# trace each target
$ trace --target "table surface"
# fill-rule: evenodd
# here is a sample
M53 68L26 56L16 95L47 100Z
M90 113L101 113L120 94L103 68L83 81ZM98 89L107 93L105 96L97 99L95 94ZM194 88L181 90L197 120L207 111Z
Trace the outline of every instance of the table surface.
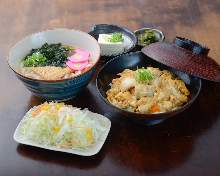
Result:
M38 98L33 96L17 79L7 66L6 58L11 46L26 35L49 28L62 27L73 28L88 31L93 24L104 23L112 23L128 27L133 30L143 27L155 27L164 31L167 41L172 41L176 35L183 36L207 45L211 48L210 55L220 64L220 22L220 0L173 0L169 1L157 0L108 0L104 1L92 0L73 1L69 0L18 0L0 0L0 57L1 61L0 68L0 116L1 120L0 127L0 175L14 175L18 176L45 175L136 175L210 175L215 176L220 175L220 85L215 83L203 81L202 91L195 103L186 111L170 119L159 125L151 127L139 126L123 118L109 114L108 108L97 95L94 79L80 95L67 103L80 107L87 107L92 111L107 115L113 124L107 140L99 154L92 157L81 157L73 155L49 151L17 144L13 139L14 130L25 113L30 108L43 102Z

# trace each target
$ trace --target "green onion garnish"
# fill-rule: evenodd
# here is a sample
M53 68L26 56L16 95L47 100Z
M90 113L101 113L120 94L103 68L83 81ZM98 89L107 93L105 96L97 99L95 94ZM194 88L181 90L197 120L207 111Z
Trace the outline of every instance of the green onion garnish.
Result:
M110 40L110 42L116 43L117 42L122 42L124 40L123 37L122 33L120 33L116 32L112 34Z
M39 52L36 52L34 53L26 58L23 63L25 67L31 67L40 66L44 66L44 65L46 61L46 57L44 55Z
M153 74L148 70L143 68L141 69L136 70L136 74L135 77L137 82L142 83L149 83L152 79L153 81L154 76L153 78Z

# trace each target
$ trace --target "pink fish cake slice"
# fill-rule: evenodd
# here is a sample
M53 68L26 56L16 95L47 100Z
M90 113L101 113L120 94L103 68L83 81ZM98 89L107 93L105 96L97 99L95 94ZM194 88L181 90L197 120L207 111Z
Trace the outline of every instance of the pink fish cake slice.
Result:
M87 67L88 63L88 61L76 63L70 61L66 61L68 62L66 63L69 68L75 71L81 71Z
M75 52L75 54L74 54L70 57L67 59L74 63L83 62L84 62L89 60L89 56L90 56L89 52L86 51L81 49L76 49Z
M77 48L75 51L76 53L80 53L88 57L90 56L90 53L87 51L81 48Z

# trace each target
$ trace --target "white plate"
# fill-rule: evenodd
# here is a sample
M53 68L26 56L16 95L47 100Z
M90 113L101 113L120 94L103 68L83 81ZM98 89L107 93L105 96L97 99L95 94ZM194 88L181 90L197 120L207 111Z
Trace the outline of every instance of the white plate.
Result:
M22 124L25 117L21 120L16 129L13 137L16 142L27 145L41 148L50 150L64 152L78 155L85 156L91 156L97 154L101 149L107 137L110 130L111 124L110 120L104 116L90 111L88 112L90 117L90 118L94 118L94 120L101 124L105 129L103 133L101 134L100 135L99 139L94 144L90 146L85 149L65 149L54 147L50 147L42 145L37 144L30 141L24 140L24 138L22 134L20 132L20 128Z

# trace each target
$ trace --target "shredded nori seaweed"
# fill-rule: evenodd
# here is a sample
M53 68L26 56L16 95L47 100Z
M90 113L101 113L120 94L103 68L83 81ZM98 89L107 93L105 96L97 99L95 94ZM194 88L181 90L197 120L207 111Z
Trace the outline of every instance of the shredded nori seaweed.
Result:
M24 59L25 60L34 53L38 52L44 55L45 58L46 56L46 60L44 64L40 66L51 66L64 67L68 57L70 53L73 49L72 47L62 45L61 43L52 44L44 43L41 48L36 49L32 49L30 52Z

